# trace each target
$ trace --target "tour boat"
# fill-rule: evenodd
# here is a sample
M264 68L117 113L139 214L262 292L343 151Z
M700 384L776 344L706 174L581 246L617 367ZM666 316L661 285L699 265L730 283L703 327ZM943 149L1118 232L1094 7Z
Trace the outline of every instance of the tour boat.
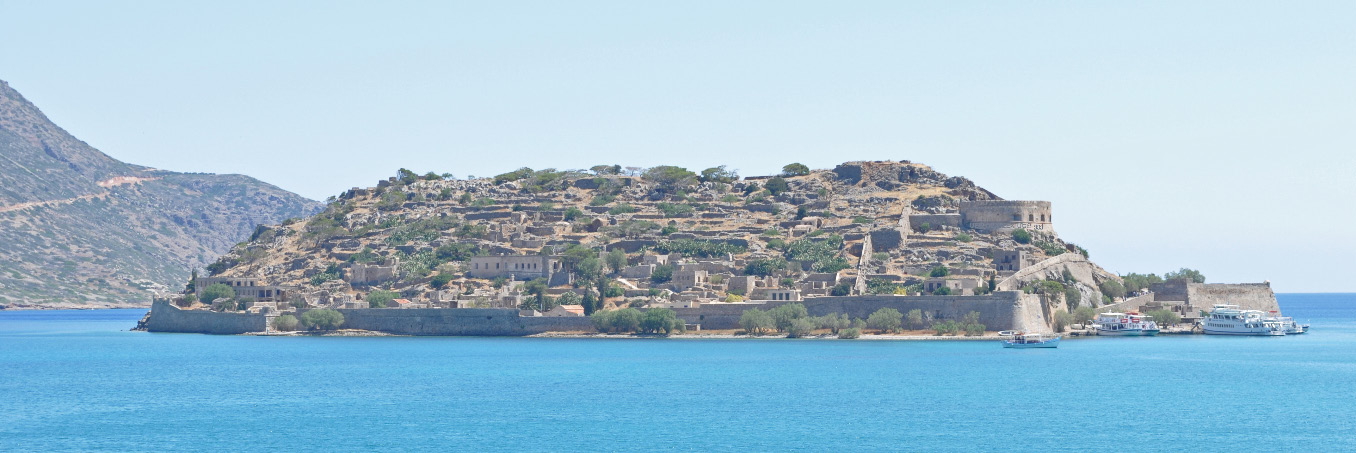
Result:
M1286 335L1294 335L1306 333L1311 325L1307 324L1299 324L1290 317L1280 317L1276 311L1271 311L1270 316L1266 318L1266 321L1271 321L1278 322L1284 330Z
M1004 348L1057 348L1060 340L1061 336L1057 335L1052 336L1038 333L1006 332L1004 333L1010 333L1009 337L1001 341Z
M1287 328L1280 321L1267 317L1265 312L1258 310L1241 310L1237 305L1217 304L1212 307L1212 311L1200 322L1205 334L1214 335L1280 336L1287 335Z
M1101 313L1094 320L1097 335L1122 336L1154 336L1160 332L1158 325L1152 321L1152 317L1135 313Z

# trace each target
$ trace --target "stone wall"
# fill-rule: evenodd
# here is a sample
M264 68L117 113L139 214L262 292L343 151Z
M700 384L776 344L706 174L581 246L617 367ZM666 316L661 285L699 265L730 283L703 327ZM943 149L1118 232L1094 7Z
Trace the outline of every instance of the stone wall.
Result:
M519 317L516 309L469 309L338 309L345 317L344 327L406 335L457 336L519 336L556 331L594 331L591 321L585 317Z
M960 214L912 214L908 216L908 224L911 229L917 230L924 224L928 224L930 228L935 229L941 227L961 228L962 223Z
M988 201L963 201L958 204L963 226L980 231L1002 231L1022 228L1033 231L1054 233L1051 203L1047 201L1009 201L992 200Z
M220 334L235 334L266 331L268 324L268 316L262 314L246 313L223 313L200 310L183 310L171 304L166 300L158 300L153 303L152 308L145 322L146 329L151 332L166 332Z
M1205 284L1189 283L1187 287L1188 294L1187 301L1195 309L1208 311L1215 304L1228 304L1237 305L1243 309L1269 311L1279 311L1279 306L1269 283L1243 284Z
M1050 331L1049 312L1038 297L1017 292L999 292L990 295L978 296L904 296L881 295L808 298L797 302L770 302L762 304L705 304L698 308L674 310L685 322L701 324L703 329L739 329L738 321L744 311L755 308L769 309L785 303L802 303L811 316L821 316L833 313L846 314L851 317L865 320L872 313L883 308L893 308L905 314L911 309L918 309L930 314L937 320L958 319L972 311L980 312L980 322L989 330L1011 330Z

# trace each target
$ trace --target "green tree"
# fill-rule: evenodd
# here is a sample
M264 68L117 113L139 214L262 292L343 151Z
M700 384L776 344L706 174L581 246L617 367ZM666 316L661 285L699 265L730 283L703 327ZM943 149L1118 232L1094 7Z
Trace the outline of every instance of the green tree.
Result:
M738 176L736 172L726 170L726 165L721 165L721 166L709 168L702 171L699 180L703 182L716 182L728 184L738 179Z
M237 310L241 304L238 304L235 300L227 298L219 299L215 304L217 310L224 312Z
M1054 330L1057 332L1064 332L1071 323L1072 325L1074 318L1070 313L1064 310L1059 310L1054 313Z
M951 295L952 291L950 287L943 285L938 287L933 291L932 295L944 296Z
M203 289L201 299L204 304L210 304L219 299L232 299L237 295L231 287L221 283L217 283L215 284L209 285Z
M590 291L586 291L581 301L581 305L583 306L586 316L590 316L596 312L601 308L601 302L595 294L594 291L588 290Z
M611 318L613 332L634 332L639 329L642 316L641 312L634 308L624 308L617 310L613 310L613 315Z
M582 305L583 298L577 293L571 291L563 293L556 299L559 305Z
M911 309L907 314L906 318L908 323L908 326L915 329L922 329L924 320L921 309Z
M334 330L341 326L344 322L344 318L341 312L329 309L317 309L307 311L303 313L300 320L300 324L308 330Z
M1160 327L1165 327L1177 324L1181 322L1181 317L1176 313L1167 309L1159 309L1155 310L1151 310L1145 313L1146 315L1151 317Z
M1200 271L1193 269L1183 267L1178 271L1165 273L1164 278L1168 280L1181 279L1186 279L1196 283L1206 283L1206 278Z
M769 179L765 182L764 186L771 194L775 196L790 190L789 185L785 179L781 177L774 177Z
M274 319L274 328L280 331L293 331L298 329L299 321L295 316L288 314L284 314Z
M830 293L831 296L846 296L850 295L853 288L848 282L843 282L838 284L831 288Z
M1027 230L1019 228L1013 231L1011 237L1012 235L1013 240L1021 244L1029 244L1032 240L1032 236Z
M374 290L369 292L365 299L368 303L370 308L385 308L396 298L398 298L399 294L393 291L379 290Z
M1072 314L1074 323L1086 325L1094 319L1096 315L1096 311L1091 307L1086 306L1082 307L1079 307L1074 310Z
M1156 284L1162 283L1164 280L1155 274L1141 274L1132 273L1122 276L1124 283L1124 288L1129 292L1137 292L1145 290Z
M554 307L547 306L545 294L548 288L545 278L537 278L524 283L523 292L534 297L530 300L526 300L522 303L528 308L544 311Z
M627 266L628 262L627 254L621 248L614 248L607 254L606 261L608 267L612 269L613 273L617 273Z
M791 163L783 167L781 175L789 177L808 175L810 170L807 166L800 163Z
M744 311L741 315L739 323L742 328L751 335L760 335L768 333L775 328L776 324L771 314L766 311L757 308Z
M747 263L743 272L747 275L766 277L774 274L779 271L786 269L787 265L785 260L774 258L766 258L753 260Z
M652 283L659 284L665 283L671 281L674 271L674 267L671 265L659 265L661 266L656 266L652 273L650 278Z
M580 278L586 280L591 280L603 275L604 262L595 256L591 255L584 258L574 265L574 269ZM596 254L590 250L590 253Z
M1113 280L1107 280L1099 283L1099 288L1104 295L1114 299L1115 298L1122 298L1126 296L1126 289L1122 284Z
M932 268L929 273L929 277L939 278L948 276L950 273L949 269L945 266L939 265Z
M859 328L849 328L841 330L838 334L838 339L856 339L860 337L861 329Z
M772 308L769 312L774 321L775 328L779 331L785 332L790 326L792 321L808 317L808 312L805 306L799 303L789 303Z
M697 175L685 168L674 166L657 166L649 169L642 175L642 179L654 185L656 190L663 193L675 192L693 185L697 182Z
M1070 310L1075 310L1080 306L1082 298L1081 292L1079 291L1077 287L1070 285L1065 289L1064 296L1066 304Z
M441 289L443 288L454 279L454 275L450 273L445 273L441 272L432 278L429 285L435 289Z
M644 333L662 333L666 335L670 334L675 331L681 331L683 328L683 322L677 318L676 314L673 310L665 308L648 309L643 315L640 321L640 330Z
M800 338L808 336L812 334L816 326L815 322L805 318L801 318L792 321L786 330L788 334L788 338Z
M881 308L867 317L867 326L884 332L896 332L901 328L903 316L899 311L893 308Z

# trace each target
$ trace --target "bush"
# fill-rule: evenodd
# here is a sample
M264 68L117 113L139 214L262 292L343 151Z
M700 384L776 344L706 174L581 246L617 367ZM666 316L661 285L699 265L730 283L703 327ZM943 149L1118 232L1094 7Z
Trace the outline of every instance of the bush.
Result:
M946 286L939 286L934 290L932 294L942 296L951 295L952 291L950 287Z
M918 232L923 233L927 233L931 230L931 226L929 222L924 222L923 224L919 225L916 229Z
M1080 307L1082 296L1077 287L1071 285L1066 288L1064 294L1065 302L1070 310L1075 310Z
M955 235L955 240L967 243L973 241L973 236L967 233L962 232Z
M609 209L608 213L612 215L624 214L629 213L633 213L637 211L637 208L629 204L625 203L621 203Z
M931 269L929 273L930 277L938 278L943 277L950 275L950 271L947 267L939 265Z
M453 280L454 276L450 273L440 273L432 278L430 282L430 286L436 289L441 289Z
M602 332L611 332L616 333L637 331L640 327L641 323L642 315L640 311L634 308L623 308L625 309L601 311L595 312L590 318L596 329Z
M1113 280L1107 280L1099 283L1099 288L1104 295L1113 299L1118 298L1122 298L1126 296L1126 289L1122 284Z
M841 330L838 334L838 339L855 339L859 338L861 330L858 328L849 328Z
M210 304L219 299L233 299L236 295L235 291L229 286L220 283L216 283L205 287L202 292L201 301L205 304Z
M1068 312L1064 310L1058 310L1053 314L1054 328L1055 332L1065 332L1068 326L1073 323L1074 317Z
M924 320L921 309L911 309L907 314L906 318L908 326L917 329L922 329Z
M790 190L789 185L786 180L781 177L773 177L765 182L764 187L766 189L774 196L781 194Z
M703 240L687 239L666 240L656 243L651 249L662 254L679 253L691 257L717 257L729 254L740 254L746 252L746 247L728 243Z
M785 260L772 258L754 260L746 264L744 271L745 275L751 275L765 277L770 276L779 271L786 269L787 263Z
M811 335L816 326L815 322L808 319L803 318L793 320L787 328L788 338L799 338Z
M640 322L640 331L643 333L651 333L656 334L661 333L668 335L676 331L680 332L684 330L684 323L678 318L673 310L665 308L648 309L642 316Z
M1052 242L1038 241L1035 245L1043 251L1046 255L1053 256L1057 256L1067 252L1068 250L1063 246L1057 243Z
M1204 275L1200 271L1183 267L1178 271L1165 273L1164 278L1168 280L1179 279L1187 279L1195 283L1205 283L1206 279Z
M1029 232L1024 229L1017 229L1012 232L1012 236L1013 240L1021 244L1028 244L1032 241L1032 236Z
M390 304L392 301L400 295L394 291L374 290L367 295L365 299L368 303L370 308L384 308Z
M295 331L299 326L299 321L294 315L286 314L277 317L274 321L274 328L280 331Z
M344 317L340 312L329 309L318 309L308 311L302 314L300 321L301 326L309 330L332 330L336 329L342 325L344 321Z
M751 335L760 335L768 333L774 329L776 324L769 312L759 309L750 309L743 312L740 318L739 323L742 328Z
M868 327L885 332L896 332L901 328L903 316L899 311L893 308L882 308L869 315L866 322Z
M673 166L657 166L648 169L642 176L642 179L653 184L659 192L673 192L694 185L698 180L697 175L685 168Z
M1158 309L1146 312L1145 315L1152 317L1154 321L1162 327L1173 325L1181 322L1181 316L1171 310L1163 309Z
M968 323L964 325L965 335L968 336L981 336L984 334L986 327L985 325L975 322L973 323Z
M652 283L659 284L665 283L671 280L673 275L674 269L673 265L662 265L660 266L656 266L650 277Z
M662 202L657 205L658 209L663 213L665 217L690 217L694 211L694 206L687 204L678 204Z
M833 296L846 296L850 295L853 288L852 285L845 282L843 282L834 286L831 290L830 294Z
M954 334L958 332L960 328L959 324L952 320L947 320L940 322L934 323L931 328L932 330L936 331L936 335Z

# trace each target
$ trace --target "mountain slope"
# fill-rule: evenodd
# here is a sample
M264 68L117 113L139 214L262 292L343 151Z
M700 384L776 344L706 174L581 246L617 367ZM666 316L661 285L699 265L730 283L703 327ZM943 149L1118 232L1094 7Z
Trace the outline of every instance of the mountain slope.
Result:
M315 213L321 204L246 176L176 173L123 163L77 139L53 123L9 85L0 80L0 306L123 306L148 304L151 292L183 284L192 269L208 264L238 241L248 238L256 226Z

